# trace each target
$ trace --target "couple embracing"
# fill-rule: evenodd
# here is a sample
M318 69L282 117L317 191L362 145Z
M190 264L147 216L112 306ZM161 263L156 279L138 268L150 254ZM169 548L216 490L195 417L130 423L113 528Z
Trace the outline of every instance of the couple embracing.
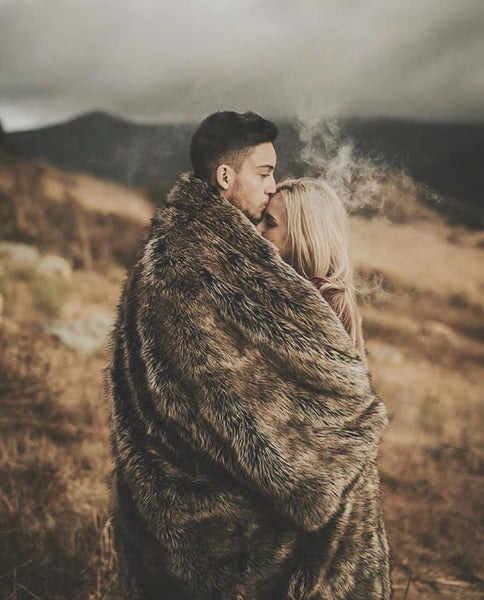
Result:
M191 146L193 174L181 176L168 196L167 206L157 210L144 236L121 297L113 339L109 381L112 406L112 446L115 465L113 485L115 541L128 600L385 600L391 597L388 545L382 516L380 486L376 463L379 444L387 423L385 406L372 389L367 369L349 257L346 214L335 192L322 182L306 178L275 184L276 154L273 145L278 133L274 124L253 113L218 112L205 119L194 134Z

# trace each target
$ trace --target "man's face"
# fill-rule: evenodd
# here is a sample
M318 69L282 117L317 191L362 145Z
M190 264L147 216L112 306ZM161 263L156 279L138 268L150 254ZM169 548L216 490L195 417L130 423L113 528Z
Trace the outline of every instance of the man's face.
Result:
M276 153L272 143L263 143L254 147L253 151L235 174L233 185L223 194L229 201L243 212L255 226L261 221L263 212L276 188L274 177L274 172L276 164Z

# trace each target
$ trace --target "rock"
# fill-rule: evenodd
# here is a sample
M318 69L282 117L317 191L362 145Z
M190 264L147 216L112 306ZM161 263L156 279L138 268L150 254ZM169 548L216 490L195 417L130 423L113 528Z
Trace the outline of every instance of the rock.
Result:
M72 276L72 268L69 262L65 259L59 256L47 254L41 257L35 268L36 273L44 277L59 278L59 277L65 280L69 280Z
M38 262L40 258L39 251L35 247L20 243L8 242L0 242L0 257L8 258L10 262L12 262L19 266L33 268Z
M3 334L8 335L16 335L20 333L21 328L19 323L13 319L3 316L0 320L0 327Z
M114 323L114 313L100 313L92 318L66 321L56 321L43 325L44 330L57 338L67 347L84 355L92 355L106 347L108 336Z
M457 337L457 336L453 329L449 326L441 322L437 321L425 321L422 327L422 333L428 336L432 336L443 340L450 341L454 341Z
M22 243L6 242L0 242L0 257L12 265L26 269L30 269L36 273L44 277L70 279L72 275L72 268L69 262L60 256L49 254L41 255L37 248Z
M379 344L372 347L371 354L380 359L388 363L398 364L402 362L403 356L400 350L394 346L387 344Z

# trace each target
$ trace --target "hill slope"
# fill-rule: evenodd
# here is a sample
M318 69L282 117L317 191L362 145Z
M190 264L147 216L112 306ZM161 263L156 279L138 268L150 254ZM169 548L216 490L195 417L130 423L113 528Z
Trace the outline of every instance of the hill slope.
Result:
M115 262L127 265L131 261L139 233L151 216L153 207L139 192L108 181L103 181L87 175L76 175L63 172L39 160L14 157L10 156L0 166L0 239L36 245L44 252L59 254L68 259L76 268L95 269L101 270Z

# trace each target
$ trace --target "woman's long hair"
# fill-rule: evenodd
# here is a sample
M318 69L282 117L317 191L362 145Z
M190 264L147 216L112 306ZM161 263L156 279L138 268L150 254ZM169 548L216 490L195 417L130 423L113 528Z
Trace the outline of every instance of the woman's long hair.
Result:
M328 185L322 181L309 178L287 179L277 186L277 192L280 193L285 204L287 216L287 252L288 260L295 270L314 283L336 313L349 333L357 349L363 354L363 341L361 321L357 305L353 271L349 248L349 228L347 215L343 205L335 191Z

